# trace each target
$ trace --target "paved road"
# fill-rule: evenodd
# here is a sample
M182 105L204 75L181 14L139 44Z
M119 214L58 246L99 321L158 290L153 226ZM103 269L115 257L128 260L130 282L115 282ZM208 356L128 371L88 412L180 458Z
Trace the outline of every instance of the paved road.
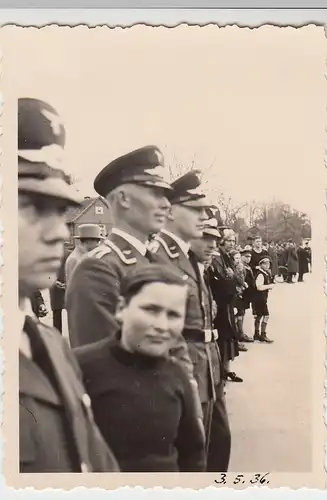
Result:
M270 306L271 318L268 327L268 335L276 341L272 345L250 344L248 352L242 354L232 363L232 368L245 379L243 383L227 383L227 403L232 432L232 451L230 472L305 472L311 470L311 412L310 408L311 388L311 371L309 361L312 347L310 341L312 335L310 309L309 305L312 277L307 274L305 283L285 284L277 284L270 296ZM252 316L248 310L245 324L248 333L253 333ZM64 320L64 335L67 336L67 324ZM45 320L51 324L50 314ZM44 297L48 303L46 291Z
M271 316L267 331L269 336L276 341L272 345L250 344L248 352L242 353L233 363L233 370L245 379L243 383L228 383L226 396L232 431L232 451L230 471L237 472L305 472L311 470L311 410L310 406L311 394L311 373L310 360L312 346L310 340L313 334L311 326L311 313L309 304L311 291L312 275L306 275L306 283L284 284L276 284L275 289L271 292L269 305ZM246 320L247 332L253 334L252 316L248 310Z

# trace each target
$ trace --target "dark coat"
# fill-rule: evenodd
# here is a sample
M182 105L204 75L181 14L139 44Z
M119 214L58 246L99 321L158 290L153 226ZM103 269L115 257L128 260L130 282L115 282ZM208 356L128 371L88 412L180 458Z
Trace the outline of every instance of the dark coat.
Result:
M296 251L295 248L288 248L287 251L286 258L287 258L286 262L286 266L289 273L297 273L298 271L298 256Z
M94 422L89 399L85 392L79 367L66 342L54 329L38 323L38 329L47 352L58 384L59 394L55 391L48 379L34 362L20 352L19 359L19 418L20 446L20 472L109 472L118 471L117 462L108 448Z
M299 266L299 273L303 275L309 272L310 255L306 248L302 248L304 247L299 247L297 251Z
M55 284L49 289L50 295L50 302L52 311L57 310L61 310L65 308L65 263L67 259L71 252L70 250L65 250L64 256L62 261L61 266L57 275L57 280Z
M283 247L279 250L278 259L278 265L284 267L286 267L287 261L287 249Z
M221 354L224 362L233 358L239 354L237 339L237 332L233 306L236 293L236 279L227 277L227 268L233 269L233 264L227 254L220 252L221 253L213 258L212 265L208 270L211 290L215 301L217 305L217 313L214 324L218 330L219 336L218 342Z
M270 258L271 264L271 275L273 276L277 276L278 274L278 256L277 249L273 247L269 247L268 250L268 254Z
M100 245L81 261L77 264L67 286L66 297L66 304L70 342L72 347L79 347L109 337L113 337L119 327L115 317L122 279L127 273L138 265L149 263L149 259L141 254L129 243L123 238L113 233L104 244ZM176 340L176 345L172 353L183 365L188 372L192 374L192 365L188 355L187 347L184 339Z

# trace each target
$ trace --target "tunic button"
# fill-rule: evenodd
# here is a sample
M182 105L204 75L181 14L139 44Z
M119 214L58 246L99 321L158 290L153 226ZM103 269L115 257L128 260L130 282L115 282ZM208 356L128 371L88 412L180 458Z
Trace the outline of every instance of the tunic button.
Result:
M91 402L90 398L88 394L84 393L82 399L82 401L85 407L87 408L91 408Z
M88 473L89 471L89 469L86 463L82 462L80 465L81 471L83 473Z

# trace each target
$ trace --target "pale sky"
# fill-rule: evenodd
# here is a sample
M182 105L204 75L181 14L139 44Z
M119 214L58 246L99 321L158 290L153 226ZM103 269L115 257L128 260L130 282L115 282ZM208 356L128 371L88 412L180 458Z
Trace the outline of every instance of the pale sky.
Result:
M13 74L13 86L17 96L42 98L53 105L62 116L67 130L66 157L67 170L79 178L78 186L83 194L93 196L93 180L100 169L117 156L144 145L154 144L160 147L169 159L175 154L180 163L188 164L195 155L197 166L204 171L209 164L215 162L208 175L211 199L214 203L215 192L223 189L236 200L269 200L274 197L310 214L318 169L323 169L324 151L307 138L323 138L326 115L321 96L326 93L325 72L324 35L323 28L285 29L270 27L257 30L211 27L184 27L174 29L142 27L110 30L106 27L89 30L85 27L73 28L22 29L6 33L3 67Z

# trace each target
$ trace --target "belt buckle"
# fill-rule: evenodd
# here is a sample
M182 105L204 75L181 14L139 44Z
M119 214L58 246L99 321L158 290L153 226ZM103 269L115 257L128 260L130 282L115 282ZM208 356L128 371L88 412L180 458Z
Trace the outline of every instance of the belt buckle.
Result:
M204 339L205 343L207 343L211 342L212 338L212 330L210 329L205 329L204 332Z

